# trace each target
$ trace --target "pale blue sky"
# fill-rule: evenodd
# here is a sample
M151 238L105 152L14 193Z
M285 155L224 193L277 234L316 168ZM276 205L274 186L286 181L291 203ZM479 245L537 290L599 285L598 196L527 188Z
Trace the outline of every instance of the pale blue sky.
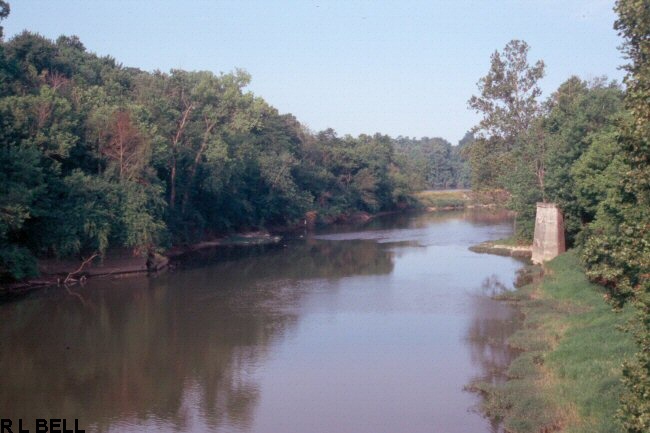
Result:
M90 51L115 57L122 64L148 70L177 68L228 72L239 66L252 74L250 89L283 112L290 112L314 131L332 126L340 135L381 132L396 136L441 136L455 143L479 118L467 108L466 101L476 90L476 81L488 71L490 54L514 38L526 40L531 47L530 60L544 59L548 72L542 83L545 97L573 73L587 79L603 75L620 80L624 74L617 68L625 62L616 47L622 42L613 29L613 1L602 0L358 1L276 1L110 0L9 0L13 12L3 24L8 38L26 28L53 39L62 34L79 36Z

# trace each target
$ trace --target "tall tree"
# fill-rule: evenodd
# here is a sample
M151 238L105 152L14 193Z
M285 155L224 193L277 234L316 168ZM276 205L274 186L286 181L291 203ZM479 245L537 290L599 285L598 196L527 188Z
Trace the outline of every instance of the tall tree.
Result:
M480 122L472 131L482 138L489 137L498 138L503 150L507 151L514 148L520 135L529 129L539 114L539 106L538 97L542 94L537 82L544 76L544 61L538 60L533 66L528 63L529 46L525 41L517 40L512 40L505 47L502 53L495 51L491 57L491 65L488 74L479 80L478 85L480 95L471 97L468 103L470 107L483 116Z
M107 157L115 167L119 181L133 180L142 170L147 162L146 154L148 145L145 137L143 133L138 127L128 110L119 109L110 115L105 124L101 125L100 138L100 152Z
M9 3L3 0L0 0L0 21L6 19L10 12L10 8ZM0 26L0 41L3 37L3 28L4 27Z
M491 65L487 75L479 80L478 87L481 94L472 96L468 102L469 107L482 115L482 119L472 132L476 135L476 139L469 151L473 174L472 183L474 188L484 188L505 187L501 173L507 173L515 168L514 150L523 148L526 141L536 139L530 132L539 116L541 107L538 98L542 94L537 82L544 76L544 63L540 59L531 66L528 61L529 46L525 41L513 40L507 44L502 52L495 51L491 57ZM544 166L538 160L530 162L537 165L531 170L538 179L538 183L543 183ZM487 171L480 171L476 164L483 164L493 168Z
M509 191L511 196L510 206L518 213L517 236L524 239L532 236L532 221L536 201L543 199L546 151L539 120L542 108L537 98L542 94L537 82L544 76L544 63L540 59L531 66L528 61L529 46L525 41L512 40L505 47L502 53L497 51L491 57L491 66L487 75L479 80L478 87L481 94L472 96L468 102L469 107L482 115L482 119L473 130L477 137L468 151L472 170L472 185L474 189L503 188Z
M61 36L54 42L27 30L6 42L0 39L0 168L0 224L0 280L24 277L36 271L36 258L101 253L110 248L129 248L136 252L229 231L296 223L308 213L325 222L354 212L383 210L406 203L413 182L412 161L395 156L395 141L383 135L338 138L332 131L314 135L290 115L282 115L262 99L244 90L251 77L243 71L218 75L205 71L193 72L177 70L151 73L118 65L113 58L93 55L75 36ZM433 153L432 164L427 166L432 184L449 187L454 181L453 155L447 142Z

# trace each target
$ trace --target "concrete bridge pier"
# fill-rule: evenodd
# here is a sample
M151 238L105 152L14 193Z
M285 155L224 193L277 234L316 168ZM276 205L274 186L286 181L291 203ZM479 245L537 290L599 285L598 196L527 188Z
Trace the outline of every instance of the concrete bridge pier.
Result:
M532 250L532 259L533 263L542 263L552 259L565 251L565 238L563 217L561 212L555 203L547 203L539 202L537 205L534 235Z

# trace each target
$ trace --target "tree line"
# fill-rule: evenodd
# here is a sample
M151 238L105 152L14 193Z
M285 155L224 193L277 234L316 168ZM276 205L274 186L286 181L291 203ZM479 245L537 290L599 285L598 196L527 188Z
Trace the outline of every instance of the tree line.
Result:
M470 187L469 166L463 152L467 149L469 144L473 141L473 136L469 131L459 142L455 147L445 139L438 137L433 138L423 137L418 139L400 136L394 140L395 148L397 155L402 158L402 164L411 175L409 182L417 190L440 189L462 189Z
M455 150L445 141L394 139L386 135L338 136L333 129L313 133L290 114L282 114L263 99L245 90L252 77L243 70L217 74L211 72L178 70L149 72L123 66L110 57L100 57L88 51L77 37L62 36L54 41L26 31L6 41L0 39L0 280L22 279L37 274L37 257L82 257L114 247L128 248L139 254L235 230L292 225L303 221L308 212L324 223L358 211L372 213L411 206L413 189L459 186L456 176L462 165ZM9 4L0 0L0 20L9 14Z
M478 81L479 94L467 101L470 107L482 115L480 123L473 130L477 138L468 150L472 186L477 189L504 189L510 194L509 205L517 213L516 237L523 242L530 243L533 233L536 203L542 201L554 202L563 210L568 245L579 249L588 277L606 288L608 298L616 308L627 302L636 305L637 317L628 325L640 348L635 358L626 362L623 372L628 391L623 397L620 414L627 432L650 432L650 100L650 7L647 1L619 0L614 7L619 16L614 26L624 40L622 50L628 60L624 85L602 78L586 81L574 76L565 81L548 99L542 100L538 82L544 75L544 61L528 62L529 47L524 41L512 40L503 50L492 55L489 73Z

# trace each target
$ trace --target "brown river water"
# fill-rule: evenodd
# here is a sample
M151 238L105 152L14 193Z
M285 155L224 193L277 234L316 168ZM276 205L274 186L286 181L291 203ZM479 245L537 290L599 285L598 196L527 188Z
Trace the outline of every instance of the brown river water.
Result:
M0 306L0 417L25 420L32 432L35 418L77 419L86 432L130 432L383 433L475 433L500 431L476 411L481 397L462 389L473 379L502 380L502 371L513 356L504 342L518 325L515 310L488 297L494 292L511 288L520 262L512 258L472 253L467 247L483 241L509 236L513 224L507 217L485 211L465 211L384 217L362 227L334 228L264 247L230 247L200 252L159 276L92 280L70 289L52 288Z

